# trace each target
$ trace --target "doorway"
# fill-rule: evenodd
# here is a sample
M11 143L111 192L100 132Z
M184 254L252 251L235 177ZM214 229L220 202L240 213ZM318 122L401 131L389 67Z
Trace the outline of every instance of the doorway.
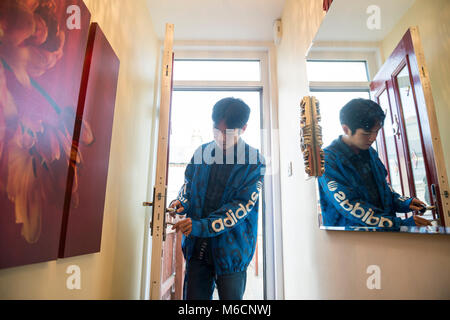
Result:
M434 221L436 226L446 226L450 208L447 177L440 138L431 90L430 80L427 71L418 28L413 26L407 31L394 51L381 68L370 85L373 99L378 102L386 113L385 126L377 140L380 157L388 171L388 180L395 191L409 197L415 197L425 202L431 210L426 212L425 217Z
M273 214L279 189L277 150L273 148L273 143L277 144L278 134L272 132L274 112L270 110L272 102L269 87L269 83L268 52L259 51L252 52L222 51L181 51L176 51L173 66L173 77L171 101L169 145L167 153L167 205L175 198L184 181L184 173L188 162L197 147L213 140L212 108L216 102L225 97L240 98L249 105L251 112L247 129L242 138L251 146L258 149L266 159L266 176L261 197L258 219L258 239L253 258L247 270L247 285L244 299L267 299L275 295L273 290L275 275L273 266L275 262L270 259L274 254ZM170 227L166 227L165 238L162 244L161 299L181 299L182 284L185 262L181 250L181 235L171 232ZM154 239L148 237L149 245L153 245ZM148 279L144 279L145 287L149 285ZM166 215L166 220L170 225L171 219ZM149 261L148 270L154 262ZM213 298L217 298L216 292Z
M213 140L212 106L222 98L231 97L242 99L250 107L251 111L247 129L241 138L251 146L261 150L261 91L257 90L248 91L228 90L217 91L196 89L198 90L174 90L172 98L171 133L170 140L168 186L167 196L169 201L175 199L184 181L184 174L187 164L198 147ZM263 248L262 217L264 213L262 207L263 198L261 198L259 211L258 228L258 237L257 246L254 257L247 270L247 284L244 299L249 300L262 300L264 291L263 274L263 260L261 255ZM217 289L213 295L217 299Z

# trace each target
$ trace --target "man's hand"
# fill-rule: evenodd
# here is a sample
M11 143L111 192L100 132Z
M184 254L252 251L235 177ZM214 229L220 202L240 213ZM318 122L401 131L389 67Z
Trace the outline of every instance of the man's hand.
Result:
M172 230L176 229L177 232L181 230L181 231L185 236L189 236L189 235L192 231L192 222L191 218L187 218L180 221L174 225L172 226Z
M177 211L173 212L171 212L170 215L173 218L175 218L176 214L180 214L184 211L184 207L182 206L180 201L179 200L176 200L172 201L169 207L169 208L173 208Z
M415 215L413 215L416 226L422 227L423 226L430 226L432 225L431 221L428 220L420 217L421 216Z
M425 207L426 209L427 205L423 202L418 199L414 198L413 199L411 203L409 209L410 207L411 211L418 211L418 212L424 208ZM424 214L419 214L422 215Z

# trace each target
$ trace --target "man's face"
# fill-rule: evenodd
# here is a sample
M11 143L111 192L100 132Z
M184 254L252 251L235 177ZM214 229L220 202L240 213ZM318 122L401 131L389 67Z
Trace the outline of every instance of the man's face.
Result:
M214 139L219 147L225 150L233 147L239 140L240 136L245 130L246 126L241 129L228 129L226 126L225 121L221 121L219 124L215 124L213 128L214 135Z
M371 130L367 131L361 128L357 129L353 136L349 126L343 125L344 131L348 138L347 141L351 143L352 146L357 148L361 150L368 150L371 146L376 140L379 132L381 128L381 125L377 124Z

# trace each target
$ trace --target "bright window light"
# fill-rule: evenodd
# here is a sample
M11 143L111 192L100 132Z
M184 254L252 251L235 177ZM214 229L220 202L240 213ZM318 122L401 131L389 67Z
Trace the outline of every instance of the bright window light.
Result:
M307 66L308 80L316 82L316 81L331 82L355 82L368 81L367 67L365 61L314 61L310 60L312 61L307 61Z
M203 144L214 140L213 131L212 111L215 103L224 98L229 97L233 97L241 99L250 107L251 111L247 129L242 136L243 140L253 147L259 149L261 148L260 133L260 91L174 91L172 100L171 123L172 127L170 140L170 163L188 163L196 149Z
M336 139L344 133L340 122L339 113L343 106L353 99L358 98L370 99L369 92L348 92L318 91L310 93L318 99L320 104L321 122L323 137L323 146L324 148L330 145L332 141ZM372 147L376 148L375 143Z
M261 81L260 61L247 61L225 60L175 60L174 65L174 80L177 81Z

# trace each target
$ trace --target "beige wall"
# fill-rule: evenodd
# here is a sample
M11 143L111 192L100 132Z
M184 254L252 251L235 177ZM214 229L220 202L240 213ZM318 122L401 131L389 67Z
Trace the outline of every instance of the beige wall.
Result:
M382 52L384 57L389 57L408 28L414 26L418 26L423 46L427 66L429 71L432 90L444 154L446 165L447 175L450 171L450 127L447 122L450 118L450 7L450 1L446 0L417 0L382 43Z
M145 211L140 204L147 198L147 182L149 174L149 162L151 134L155 111L154 104L155 73L159 47L145 0L84 0L92 14L92 21L99 23L113 47L121 62L112 141L102 240L101 253L15 268L0 270L0 299L140 299L141 277L145 220ZM66 287L66 268L71 265L78 265L81 269L81 290L70 291Z
M278 65L280 141L282 192L282 204L285 294L286 299L408 299L417 298L421 299L450 298L450 238L446 236L433 236L429 235L351 232L335 232L319 230L316 212L316 199L314 181L305 181L301 153L299 145L299 105L301 97L308 94L308 85L306 74L305 54L323 16L320 0L287 0L283 15L283 37L277 51ZM381 290L367 290L366 281L369 276L365 271L369 265L378 265L381 269ZM443 38L444 44L437 45L438 39L430 40L430 45L438 46L432 51L437 53L444 47L448 49L448 39ZM293 176L287 177L287 165L293 161ZM448 19L442 17L435 24L448 23ZM444 112L448 120L448 106ZM448 77L446 84L441 86L448 88ZM445 58L448 64L449 55Z
M310 273L313 268L310 257L315 250L315 244L311 242L311 235L317 227L313 222L317 220L313 211L315 194L313 181L306 182L303 178L303 166L300 148L299 123L300 111L299 107L302 97L308 94L308 85L306 70L305 54L317 30L322 18L321 0L287 0L285 6L282 17L283 36L277 51L277 63L279 98L279 109L278 113L280 133L280 159L282 210L283 244L285 295L287 299L317 297L317 288L315 276ZM287 177L288 167L292 160L293 176ZM301 274L305 271L309 274Z

